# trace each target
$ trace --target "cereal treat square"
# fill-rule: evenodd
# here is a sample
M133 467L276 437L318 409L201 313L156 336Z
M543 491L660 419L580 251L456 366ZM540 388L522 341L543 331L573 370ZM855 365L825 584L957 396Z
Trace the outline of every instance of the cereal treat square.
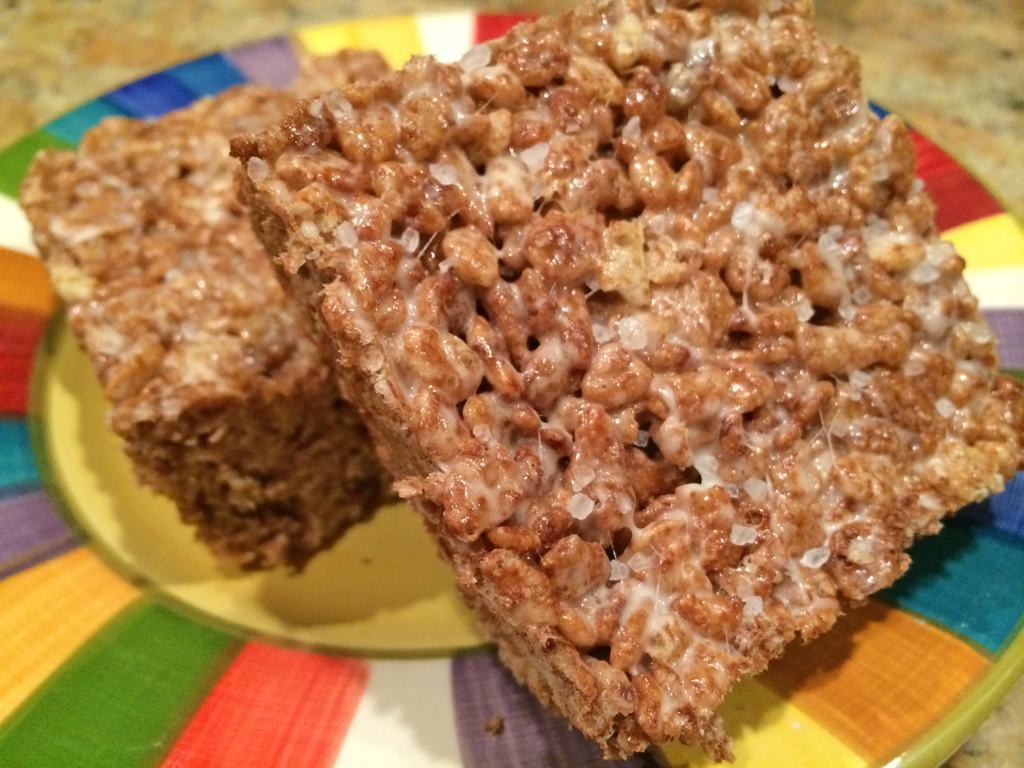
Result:
M93 363L111 407L109 422L120 438L140 480L175 501L182 517L217 556L249 570L285 565L300 569L312 555L332 544L348 526L372 512L387 481L374 455L361 420L343 400L304 312L286 296L237 196L232 179L237 164L228 154L228 137L271 125L299 103L294 95L246 85L152 122L113 117L86 134L78 152L48 151L36 159L23 185L21 200L56 289L66 304L69 326ZM352 70L380 76L389 70L378 55L345 54L308 66L297 87L329 77L336 86L350 81Z
M1019 384L998 374L993 338L961 276L964 261L935 234L932 205L915 180L911 139L895 116L878 121L860 94L856 58L817 36L805 0L608 0L518 27L501 40L474 48L455 66L420 58L374 84L352 86L313 100L274 129L232 143L257 231L338 352L341 388L365 413L386 465L421 513L505 663L549 706L618 757L676 737L725 759L731 748L715 710L736 678L760 671L788 642L825 632L845 607L892 583L909 565L906 547L963 504L999 490L1021 465L1024 410Z

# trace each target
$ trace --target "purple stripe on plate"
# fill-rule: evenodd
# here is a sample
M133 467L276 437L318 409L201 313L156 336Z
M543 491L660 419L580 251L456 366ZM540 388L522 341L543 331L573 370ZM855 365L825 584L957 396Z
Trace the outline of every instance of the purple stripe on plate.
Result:
M236 48L224 53L224 57L240 70L248 82L282 88L293 82L299 72L299 64L289 38L281 36Z
M45 493L40 490L32 490L21 495L0 499L0 580L77 547L78 542L72 532L55 511Z
M635 755L624 761L604 760L598 746L564 721L549 714L526 688L518 684L510 673L490 654L456 656L451 664L456 723L462 759L466 768L644 768L655 768L656 760L644 754Z
M995 333L998 341L997 352L998 350L1000 366L1004 368L1024 368L1024 310L1018 309L990 309L982 312Z

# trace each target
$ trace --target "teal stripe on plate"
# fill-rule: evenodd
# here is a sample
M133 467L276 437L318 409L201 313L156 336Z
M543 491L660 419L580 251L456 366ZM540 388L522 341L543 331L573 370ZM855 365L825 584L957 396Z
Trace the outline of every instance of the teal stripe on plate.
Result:
M0 489L10 486L31 484L36 486L40 480L30 443L27 423L22 420L0 420Z
M0 192L16 200L18 199L19 185L36 153L42 149L48 147L71 148L72 145L43 130L37 130L23 137L0 152Z
M919 539L910 551L913 562L908 572L892 587L879 593L877 597L896 606L908 609L960 633L993 652L998 652L1010 636L1024 613L1024 589L1021 584L1024 573L1024 541L1001 531L978 526L955 518L947 522L940 534Z
M86 131L94 127L108 117L125 115L125 113L117 108L108 100L102 97L87 103L48 123L44 127L49 133L61 140L77 145Z
M7 768L130 768L154 765L170 748L178 734L241 646L226 634L186 618L148 599L129 607L78 650L7 722L0 726L0 766Z

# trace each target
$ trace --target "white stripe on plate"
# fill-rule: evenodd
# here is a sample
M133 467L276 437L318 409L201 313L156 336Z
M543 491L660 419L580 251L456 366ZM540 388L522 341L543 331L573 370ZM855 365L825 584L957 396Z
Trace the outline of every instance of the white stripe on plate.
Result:
M424 53L435 56L441 62L457 62L472 45L476 14L468 11L417 14L416 19Z
M358 706L333 768L363 768L367 766L423 768L458 768L462 766L455 727L449 658L401 661L373 660L367 688Z
M991 269L977 270L965 269L964 277L973 294L978 298L981 309L1010 308L1024 308L1024 266L1012 266Z
M16 201L0 193L0 246L21 252L36 255L37 251L31 236L31 228L24 213Z

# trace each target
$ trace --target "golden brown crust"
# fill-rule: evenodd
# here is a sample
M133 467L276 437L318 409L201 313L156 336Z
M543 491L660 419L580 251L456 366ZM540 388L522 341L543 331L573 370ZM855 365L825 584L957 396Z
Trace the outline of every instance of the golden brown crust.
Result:
M258 87L242 87L151 122L114 117L86 134L78 152L45 152L35 161L22 189L22 203L32 223L38 247L67 306L69 325L94 365L112 407L109 417L141 481L174 499L182 515L214 553L245 568L302 567L311 556L330 545L350 525L373 511L386 482L357 414L342 401L304 315L285 295L233 189L234 163L227 154L228 136L270 125L298 104L296 96ZM308 64L319 83L345 84L351 80L352 60L331 58ZM359 57L355 71L380 75L386 68L377 55Z
M843 606L892 583L909 564L905 548L965 502L998 490L1021 464L1024 409L1019 385L997 374L993 337L961 277L963 261L935 235L931 203L914 180L912 142L898 119L876 119L860 95L856 60L816 37L805 2L655 2L608 0L517 28L500 41L472 49L457 66L416 58L399 74L322 96L269 131L235 142L244 193L281 268L314 304L321 328L338 348L342 386L368 419L402 492L417 505L506 664L549 705L618 757L675 737L725 759L730 750L715 709L738 676L755 673L797 636L807 639L829 628Z

